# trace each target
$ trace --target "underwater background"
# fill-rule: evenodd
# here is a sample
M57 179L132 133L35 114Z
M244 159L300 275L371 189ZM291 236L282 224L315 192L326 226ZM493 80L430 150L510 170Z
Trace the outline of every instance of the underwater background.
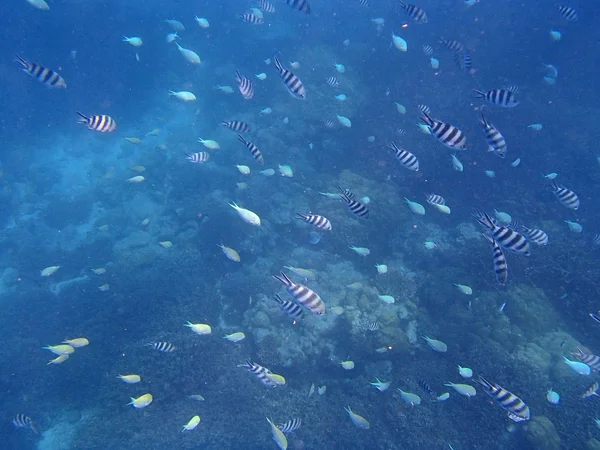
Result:
M311 0L308 15L301 0L190 2L59 0L0 3L1 48L0 259L0 449L272 449L600 449L598 382L600 343L600 199L599 96L600 7L588 0L571 0L560 7L550 2L420 0L415 6L427 12L427 23L419 23L417 12L394 0ZM515 254L507 243L500 251L509 266L505 284L496 281L497 260L483 234L503 240L477 221L485 211L503 233L525 235L522 226L547 232L547 246L529 239L531 256ZM423 123L425 105L434 119L459 128L467 139L467 150L445 148ZM480 375L530 407L531 417L510 420L511 407L478 384ZM326 313L318 314L276 280L282 271L322 300ZM61 76L68 87L53 87L11 60L17 55ZM506 158L489 152L480 112L507 140ZM274 64L275 57L305 86L306 99L293 98ZM252 131L241 135L261 150L264 166L221 120L248 123ZM77 114L111 116L117 129L105 133L88 127ZM473 90L510 92L520 103L509 108L481 98ZM411 170L388 148L391 142L419 159L419 171ZM296 218L296 213L321 215L331 222L331 231ZM236 83L236 69L253 84L254 97L245 100ZM552 183L579 197L579 208L565 207ZM282 436L265 418L279 424L301 418L301 427ZM426 193L444 196L447 210L427 202ZM370 211L368 219L352 213L355 200ZM195 101L184 101L168 91L194 93ZM202 152L208 161L196 164L185 157ZM260 226L248 222L245 210L260 216ZM195 429L181 430L197 414L201 420ZM195 64L177 45L201 56ZM118 379L118 375L140 375L137 383ZM67 347L42 348L80 338ZM135 401L151 393L151 405ZM440 38L462 44L458 51Z

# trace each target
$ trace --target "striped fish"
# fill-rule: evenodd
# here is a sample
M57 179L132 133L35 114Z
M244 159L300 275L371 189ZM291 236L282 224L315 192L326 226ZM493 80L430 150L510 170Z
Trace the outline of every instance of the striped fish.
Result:
M299 418L294 418L285 423L278 424L277 426L283 433L287 434L292 432L301 427L303 421Z
M598 313L589 313L589 316L595 321L600 324L600 311L596 312Z
M424 24L428 22L427 16L424 10L412 4L406 4L401 0L400 3L401 7L405 10L409 17L415 22L420 24Z
M426 194L426 198L428 203L432 205L445 205L445 200L442 196L434 194Z
M263 18L258 16L251 12L247 12L245 13L240 15L237 17L243 21L243 22L248 23L254 25L259 25L264 23L264 19Z
M471 72L472 70L472 58L471 53L466 50L462 50L464 51L455 52L453 56L455 63L459 69L464 71Z
M477 212L475 216L480 224L487 228L488 228L490 236L500 247L521 255L530 256L530 248L529 243L526 238L514 230L510 227L496 225L487 213L481 213Z
M490 243L492 245L493 263L494 270L496 277L497 282L501 285L504 286L506 283L508 275L508 266L506 258L502 249L493 238L486 234L482 234Z
M504 89L495 89L485 92L475 89L474 90L476 98L483 98L490 104L508 108L517 106L520 102L516 100L515 94L512 90Z
M339 80L335 77L329 76L331 77L326 77L326 80L327 84L333 87L335 87L339 86Z
M480 375L478 380L474 380L483 387L487 394L493 398L502 408L508 412L508 417L515 422L519 422L528 421L530 418L530 411L528 406L518 397L496 384L491 384Z
M584 352L582 349L578 348L576 352L573 353L575 357L577 357L580 361L589 366L592 370L596 371L600 371L600 356L589 353Z
M600 386L598 382L594 382L581 396L582 399L588 398L592 396L599 396L597 392Z
M116 128L116 121L108 115L97 115L87 116L79 112L76 113L82 118L77 120L77 123L83 123L87 125L90 130L98 131L103 133L108 132L113 132Z
M22 70L29 74L41 83L52 88L66 88L67 86L65 81L59 74L36 63L30 63L18 55L15 54L14 61L21 66Z
M387 147L391 149L395 156L402 165L409 170L417 172L419 169L419 162L415 155L405 149L399 148L394 142L390 142Z
M563 5L559 5L561 6L558 6L558 10L561 16L566 20L570 22L574 22L578 20L578 14L575 8Z
M344 193L346 197L351 200L355 199L355 194L348 188L347 188L343 190L343 195ZM341 199L341 194L340 197Z
M563 186L559 185L553 180L551 188L558 200L562 205L574 210L578 209L580 205L580 201L576 193Z
M325 305L319 295L307 287L301 284L292 282L284 272L280 272L281 276L272 275L277 280L284 284L289 294L300 304L315 314L320 315L325 315Z
M276 68L279 72L281 78L290 94L296 98L305 99L306 97L306 93L305 88L302 82L294 73L287 69L283 67L281 63L277 57L274 57L274 64Z
M264 367L249 360L246 360L246 364L241 364L237 366L246 369L257 377L265 386L270 387L275 387L278 385L267 376L273 373L265 367Z
M428 45L423 45L422 47L423 51L426 56L430 56L433 54L434 50L432 46Z
M294 9L304 13L309 14L311 13L311 9L308 0L285 0L288 5Z
M267 0L259 0L258 7L264 12L270 13L274 13L276 10L274 6Z
M421 112L429 115L431 114L431 108L428 106L423 104L415 103L415 107Z
M223 126L235 132L240 133L250 132L251 130L250 126L246 123L242 121L234 120L230 121L223 121L218 124L221 126Z
M369 331L375 332L375 331L379 330L379 324L376 322L370 322L372 323L367 323L366 329Z
M279 295L275 294L273 299L278 303L281 310L294 319L303 319L304 312L301 306L294 302L289 300L285 300L281 299Z
M427 113L423 112L423 117L421 119L429 128L432 135L441 143L448 148L455 150L466 150L466 137L461 130L454 126L430 117Z
M192 163L202 163L207 162L210 158L210 154L207 152L199 152L195 153L186 153L186 160L190 161Z
M544 246L548 244L549 238L547 234L543 231L538 229L530 229L524 226L521 227L523 233L527 238L527 239L537 244L537 245Z
M240 72L236 70L236 81L238 84L238 88L243 97L247 100L252 99L254 95L254 86L250 79L243 76Z
M304 215L297 212L295 217L315 226L316 227L328 231L330 231L332 228L331 222L323 216L310 214Z
M168 342L167 342L161 341L163 342L152 342L145 344L147 346L153 349L161 352L170 353L175 351L176 350L176 346Z
M13 418L11 422L14 427L17 428L26 428L30 429L36 433L37 434L39 433L38 432L35 427L31 418L23 413L19 413Z
M365 218L369 218L369 211L367 207L359 201L353 198L354 194L346 190L342 190L339 186L338 189L341 194L341 199L345 201L348 208L353 214L359 217Z
M330 129L335 127L335 122L331 119L325 119L324 118L323 123L326 126L324 127L330 128Z
M358 0L359 5L360 5L364 7L369 7L370 5L369 1L367 0Z
M600 234L596 234L593 239L593 243L596 245L600 245Z
M257 146L251 142L247 141L244 137L238 134L238 140L244 144L249 150L251 154L259 163L259 164L264 165L264 159L262 155L262 154Z
M454 52L460 52L464 51L464 45L459 42L455 40L447 40L443 38L438 38L438 42L446 47L449 51Z
M507 146L506 142L504 138L497 128L489 124L486 119L482 112L480 122L483 127L485 132L486 138L489 148L488 150L501 158L505 158L507 151Z
M418 383L419 385L423 390L425 392L432 398L434 398L436 397L436 393L424 379L420 379Z

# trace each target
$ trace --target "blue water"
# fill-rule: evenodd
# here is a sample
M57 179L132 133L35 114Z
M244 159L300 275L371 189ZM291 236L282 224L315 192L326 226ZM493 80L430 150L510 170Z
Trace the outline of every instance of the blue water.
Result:
M418 3L430 16L427 25L414 24L396 1L313 1L308 16L277 0L262 26L244 23L235 17L254 5L236 2L55 1L44 12L23 1L0 5L3 42L0 60L2 87L0 176L0 354L1 447L8 449L53 449L276 448L266 416L278 423L301 417L303 426L287 436L290 449L523 449L596 448L600 439L595 398L580 398L599 375L577 375L562 360L580 348L592 354L600 352L599 325L587 315L600 309L598 254L600 172L597 124L600 88L597 73L600 9L588 0L566 5L577 8L580 20L568 23L549 2L480 2L469 8L460 0ZM543 229L551 238L547 247L533 245L530 258L506 252L509 269L507 286L496 284L490 250L472 213L496 209L508 213L523 226ZM487 118L507 138L508 154L504 161L489 153L479 119L482 101L471 92L519 86L517 108L483 107ZM468 150L458 154L465 172L453 171L449 150L419 130L416 102L430 106L434 118L456 125L468 136ZM271 298L293 299L273 276L282 271L319 294L328 309L322 318L306 310L303 319L294 321ZM512 392L531 408L531 419L515 425L476 382L459 377L459 364ZM68 89L49 89L18 69L13 53L61 73ZM277 55L305 83L307 100L292 99L273 66L263 61ZM221 120L244 120L253 128L246 138L260 148L266 163L261 167L232 132L218 125ZM198 53L203 63L191 66L165 37L171 30L164 19L179 19L186 27L179 44ZM368 199L369 219L354 217L342 201L319 194L336 194L338 186ZM460 40L473 55L473 73L461 71L437 38ZM576 212L559 204L543 175L558 171L557 182L576 192L582 203ZM118 130L103 135L77 123L77 112L113 116ZM46 364L57 356L41 348L80 336L90 340L61 364ZM240 366L248 359L286 377L286 385L270 388ZM419 172L404 169L385 146L391 140L419 158ZM319 230L294 218L295 212L325 215L333 224L332 231ZM254 99L244 101L235 83L236 69L255 82ZM445 216L426 203L425 192L442 195L453 212ZM231 201L260 215L260 227L245 223L229 205ZM477 396L467 399L443 384L450 381L476 386ZM10 424L18 412L30 416L38 433ZM355 426L343 409L347 406L370 422L368 431ZM211 325L212 335L199 336L184 326L187 321ZM154 402L142 410L126 404L145 393L152 393ZM420 46L431 44L441 69L433 71ZM545 84L543 62L558 67L556 85ZM168 91L192 91L198 100L186 104L168 95ZM436 338L448 345L447 353L434 352L420 336ZM209 151L210 162L191 165L184 154ZM171 342L177 350L163 354L144 345L151 342ZM423 379L436 394L451 392L448 401L436 401L418 385ZM406 54L391 46L392 30L409 42ZM396 388L420 395L421 405L406 405ZM426 215L413 215L403 198L424 204ZM116 378L120 374L140 374L142 382L129 385ZM227 260L219 244L236 249L242 261ZM181 433L181 428L195 415L202 417L197 429ZM561 394L561 403L552 405L544 398L550 387ZM138 49L122 41L123 36L141 36L144 44ZM241 330L247 337L236 344L221 337ZM368 384L377 378L392 385L383 393ZM197 138L218 140L219 150L207 150ZM570 232L565 220L581 223L582 234ZM281 177L278 165L290 165L294 177ZM200 29L193 15L209 19L210 29ZM336 114L352 119L351 129L338 124ZM348 247L369 247L369 256L359 256ZM473 295L463 295L453 284L470 285ZM44 267L61 266L49 277L39 276ZM340 79L335 89L324 82L329 75ZM551 41L549 30L561 31L562 41ZM339 363L354 360L355 369L345 371ZM247 177L236 170L237 164L251 167ZM214 88L219 84L233 87L231 95ZM386 264L389 272L378 275L375 264ZM396 112L395 101L407 107L405 116ZM393 305L378 299L378 295L393 295ZM380 32L370 19L386 19ZM146 178L138 184L125 181L134 175ZM285 267L314 270L315 277ZM539 132L526 127L535 122L544 125ZM345 64L346 71L338 74L333 63ZM141 138L139 146L124 139ZM206 401L187 398L200 393ZM273 177L259 173L274 168ZM265 82L253 75L266 72Z

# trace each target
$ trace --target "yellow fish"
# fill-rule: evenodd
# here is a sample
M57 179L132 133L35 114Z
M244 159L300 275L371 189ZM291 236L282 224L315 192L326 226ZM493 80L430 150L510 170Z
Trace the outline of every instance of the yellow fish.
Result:
M199 424L201 420L199 416L195 415L186 425L183 425L182 433L184 431L190 431L196 428L198 424Z
M96 269L91 269L92 272L98 275L106 273L106 269L104 268L98 268Z
M133 374L129 374L131 375L118 375L117 379L118 378L128 384L133 384L138 383L141 381L141 377L139 375Z
M109 290L110 289L110 285L107 283L104 284L98 287L99 290L103 292L105 292Z
M57 265L58 266L51 266L47 267L41 271L41 276L44 277L48 277L54 274L61 266Z
M131 402L126 405L133 405L135 409L136 408L139 409L144 408L152 403L154 397L150 394L148 393L136 398L131 397Z
M284 433L273 423L271 419L267 417L267 420L271 426L272 436L273 434L273 439L281 450L286 450L288 446L287 438L286 437Z
M198 394L195 394L188 396L188 398L199 401L205 401L205 399L202 395Z
M140 173L145 171L147 169L142 165L137 165L132 167L131 166L130 170Z
M169 248L173 245L171 241L161 241L159 244L164 248Z
M49 361L47 364L47 365L56 364L60 364L65 361L69 358L69 355L67 354L63 354L54 359Z
M161 129L159 128L154 128L154 129L147 133L146 132L146 136L156 136L160 133Z
M144 181L146 179L142 176L135 176L126 180L127 182L134 183L139 183Z
M66 344L70 345L75 348L78 348L83 347L89 345L89 340L86 338L77 338L73 339L67 339L62 342Z
M242 340L246 337L244 333L242 332L237 332L223 336L223 338L228 340L232 342L238 342Z
M142 143L141 139L140 139L136 137L127 137L124 139L133 144L138 145Z
M241 259L239 253L235 250L233 248L227 247L222 244L218 245L226 256L227 258L235 262L240 262Z
M278 374L270 373L266 374L266 375L271 381L277 385L281 386L286 384L286 381L284 377Z
M53 353L60 356L60 355L71 354L75 351L74 347L70 345L66 344L62 344L60 345L41 347L44 349L50 350Z
M210 326L206 324L193 324L189 321L184 325L190 328L196 333L200 335L207 335L212 333L212 330Z

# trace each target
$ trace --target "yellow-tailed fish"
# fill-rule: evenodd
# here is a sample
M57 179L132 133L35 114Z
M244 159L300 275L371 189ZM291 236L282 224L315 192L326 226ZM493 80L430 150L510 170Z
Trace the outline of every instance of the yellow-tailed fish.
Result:
M118 375L117 379L118 378L128 384L133 384L138 383L141 381L141 377L139 375L135 374L130 374L128 375Z
M86 338L75 338L73 339L68 339L63 341L64 344L66 344L70 345L75 348L83 347L89 345L89 340Z
M197 415L193 417L192 417L187 424L183 425L182 432L185 431L190 431L196 428L200 422L201 421L200 417Z
M286 437L284 433L273 423L271 419L267 417L267 421L268 421L271 427L271 428L273 439L281 450L286 450L288 446L287 438Z
M133 405L135 409L140 409L144 408L152 403L154 397L150 394L148 393L136 398L131 397L131 402L126 405Z

